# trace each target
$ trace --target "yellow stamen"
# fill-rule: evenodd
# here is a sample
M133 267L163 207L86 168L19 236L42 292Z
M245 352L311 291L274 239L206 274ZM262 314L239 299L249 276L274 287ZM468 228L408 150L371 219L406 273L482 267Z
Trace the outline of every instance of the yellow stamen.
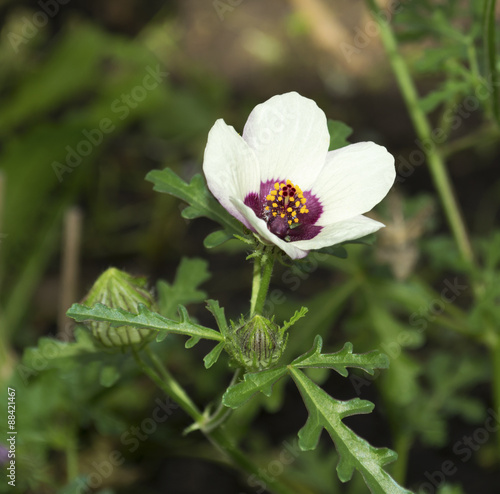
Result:
M300 225L299 214L307 214L309 211L306 206L307 199L304 195L302 190L299 186L294 184L289 178L282 182L275 182L266 196L267 203L264 204L264 210L268 219L272 213L272 218L281 218L285 220L289 226L296 226Z

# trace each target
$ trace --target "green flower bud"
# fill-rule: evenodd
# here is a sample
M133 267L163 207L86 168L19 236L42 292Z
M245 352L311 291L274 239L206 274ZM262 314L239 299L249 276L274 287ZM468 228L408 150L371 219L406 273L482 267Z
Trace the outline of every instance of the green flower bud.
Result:
M120 308L132 313L138 313L138 307L141 303L151 310L156 310L155 301L152 295L146 288L146 279L141 277L134 277L115 268L109 268L99 277L82 303L88 307L100 303L112 308ZM87 325L91 330L95 338L107 347L121 347L139 344L153 340L157 333L147 329L140 329L129 326L116 327L107 322L88 321Z
M274 322L259 315L256 315L247 322L241 321L238 327L233 326L231 337L231 341L228 347L229 352L237 362L248 370L255 371L266 369L272 367L280 358L286 346L287 339L284 335L284 331Z

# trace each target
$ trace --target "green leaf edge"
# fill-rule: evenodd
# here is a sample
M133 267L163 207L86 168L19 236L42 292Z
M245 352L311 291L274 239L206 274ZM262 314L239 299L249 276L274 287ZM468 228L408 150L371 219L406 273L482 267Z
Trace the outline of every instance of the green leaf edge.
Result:
M114 308L110 308L102 304L97 304L93 307L89 307L79 304L73 304L67 312L67 316L78 322L82 322L92 320L108 322L115 326L123 326L127 325L140 328L144 328L154 330L160 332L181 334L197 338L203 338L211 340L222 341L224 338L222 334L209 328L204 327L190 322L185 308L179 305L180 318L179 322L167 318L149 310L143 305L139 305L139 310L137 314L130 313L122 309Z

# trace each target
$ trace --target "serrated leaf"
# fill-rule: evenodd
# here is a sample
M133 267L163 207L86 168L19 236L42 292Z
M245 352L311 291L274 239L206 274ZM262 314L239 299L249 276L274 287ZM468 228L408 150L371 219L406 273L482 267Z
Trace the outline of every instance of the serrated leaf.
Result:
M167 317L175 317L175 311L178 305L196 303L202 302L206 298L206 294L203 290L199 290L199 286L210 278L207 261L197 258L182 258L176 273L174 281L171 285L164 280L160 280L157 285L160 313Z
M309 414L306 424L299 432L299 446L304 450L310 450L316 447L323 428L327 430L334 443L340 458L337 468L339 479L343 482L350 480L355 469L361 473L372 494L412 494L397 484L387 472L383 470L383 466L397 459L397 454L386 448L375 448L366 441L358 436L342 422L343 418L350 415L368 413L373 409L373 404L364 400L356 399L345 402L339 401L331 397L306 376L303 372L290 366L289 371L301 394Z
M223 336L218 332L211 329L193 323L188 320L183 320L179 322L171 320L157 313L151 311L143 305L139 306L139 314L133 314L121 309L113 309L101 304L90 307L78 304L74 304L67 312L67 315L79 322L83 322L89 320L108 322L115 326L124 326L124 325L155 330L160 332L181 334L189 336L219 341L223 340Z
M361 369L370 375L374 374L375 369L384 369L389 367L389 358L378 350L363 354L352 354L353 347L351 343L346 342L343 348L338 353L325 354L321 354L322 344L322 340L321 336L317 335L314 340L313 347L310 351L294 360L290 365L299 368L307 368L312 367L329 368L333 369L346 378L348 375L347 367L356 368Z
M213 232L207 236L204 240L204 246L207 248L214 248L224 243L229 240L234 239L234 235L224 230L220 230Z
M216 320L219 329L221 333L224 337L228 337L228 330L227 321L225 317L224 308L221 308L218 301L211 299L207 300L207 308L212 314Z
M350 144L347 138L352 134L353 130L349 126L342 122L328 119L327 123L330 136L330 144L329 149L330 151L338 149L346 146Z
M281 328L281 332L283 333L287 330L299 320L304 317L307 313L309 309L305 307L301 307L301 309L296 311L289 321L284 322L282 327Z
M204 358L204 364L206 369L208 369L214 365L217 361L223 349L224 349L225 343L224 341L220 341Z
M222 400L225 406L232 408L237 408L242 405L258 392L262 392L265 396L271 396L273 385L286 374L287 370L286 366L281 366L263 371L245 374L244 380L228 388L223 396Z
M146 179L154 184L154 190L160 192L171 194L187 202L190 206L183 211L184 218L194 219L201 216L207 217L219 223L226 230L232 234L242 234L242 224L227 212L216 200L209 191L205 184L203 177L199 174L194 176L189 184L185 182L176 174L171 169L167 168L163 170L153 170L147 174Z

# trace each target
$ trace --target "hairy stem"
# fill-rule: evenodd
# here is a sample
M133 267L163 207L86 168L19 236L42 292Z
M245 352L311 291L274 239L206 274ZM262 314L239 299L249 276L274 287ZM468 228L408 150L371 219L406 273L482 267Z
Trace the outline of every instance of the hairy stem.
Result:
M258 314L262 314L268 291L273 269L275 258L274 254L265 251L256 262L257 267L254 267L254 279L252 289L251 307L250 312L251 316Z
M256 305L262 278L262 266L261 262L262 258L262 254L260 252L255 258L254 262L253 273L252 290L250 306L250 313L252 316L255 312Z

